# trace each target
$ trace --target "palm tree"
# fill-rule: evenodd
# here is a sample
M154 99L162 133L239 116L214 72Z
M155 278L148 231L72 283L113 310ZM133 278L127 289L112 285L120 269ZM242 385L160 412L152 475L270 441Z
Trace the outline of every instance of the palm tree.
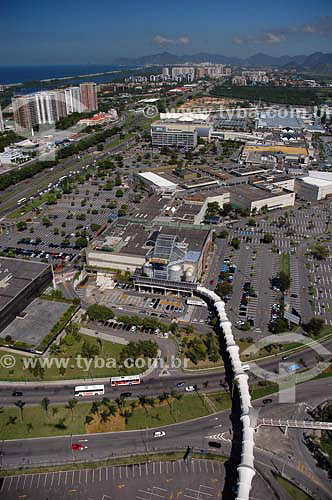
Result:
M89 425L90 424L91 424L94 419L91 415L87 415L85 418L85 424Z
M122 410L120 409L122 409L124 405L124 401L123 399L118 397L118 398L115 399L115 401L120 411Z
M134 400L130 402L130 406L132 411L133 414L133 412L137 406L137 402L138 401Z
M143 395L139 395L138 397L139 403L145 410L148 414L149 413L146 407L147 403L147 398Z
M17 406L19 408L20 412L21 421L23 421L23 412L24 406L27 404L21 400L19 400L15 402L15 406Z
M103 397L101 401L101 404L107 406L110 404L110 399L106 397Z
M155 402L156 404L155 398L151 397L147 397L149 398L146 398L146 403L153 408L154 406L155 408Z
M71 411L72 419L73 421L74 413L74 409L77 403L77 400L73 399L70 400L69 399L65 408L70 410Z
M50 402L50 400L46 397L44 398L43 398L40 404L42 408L45 412L46 414L46 418L48 415L48 410Z
M102 423L106 423L110 417L110 416L109 412L105 411L104 411L100 413L100 422Z
M52 407L52 416L54 416L58 413L59 409L56 407Z
M115 405L110 404L108 407L109 415L112 416L116 416L117 412L117 409Z
M54 343L50 346L49 353L52 355L57 355L61 350L58 344Z
M6 424L8 427L8 425L12 425L16 424L17 416L10 415L8 418L8 420Z
M127 409L125 411L124 409L123 416L125 419L125 424L129 423L128 422L128 418L133 414Z
M91 406L89 414L90 413L99 415L99 403L98 401L94 401Z

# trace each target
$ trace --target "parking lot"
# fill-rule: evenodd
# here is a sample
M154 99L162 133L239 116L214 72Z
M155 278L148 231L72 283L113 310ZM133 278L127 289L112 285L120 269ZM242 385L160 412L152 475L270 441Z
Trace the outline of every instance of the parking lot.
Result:
M307 261L309 265L309 282L312 288L311 289L313 296L315 312L318 316L323 316L328 324L332 324L332 264L330 255L327 259L320 262L314 259L309 255L307 257ZM329 253L332 249L332 245L328 245Z
M118 209L129 210L132 202L128 191L124 186L115 186L111 189L104 189L107 180L96 177L84 181L72 175L72 192L68 194L63 194L57 199L56 204L49 204L45 202L35 210L17 219L11 219L14 224L0 234L0 251L6 253L10 252L20 256L30 257L36 259L52 259L57 263L72 261L81 252L81 247L76 241L82 237L89 241L95 233L97 229L107 223L112 214L116 217ZM26 222L27 228L20 231L14 225L20 221ZM57 190L61 189L64 181L53 186ZM116 196L120 189L122 196Z
M15 500L22 498L29 500L49 500L53 499L70 500L157 500L161 499L174 500L217 500L222 498L225 476L224 464L220 461L198 459L194 459L189 462L184 462L183 460L147 463L114 467L108 467L44 473L28 475L12 476L0 478L0 498L7 500ZM268 498L271 491L260 475L256 475L254 479L251 494L253 498Z
M108 307L115 307L120 311L126 308L126 314L128 314L128 310L135 314L139 313L160 318L167 318L171 319L176 318L180 319L187 311L186 299L177 296L169 292L168 295L145 292L138 292L133 284L127 283L118 283L114 289L109 290L101 290L91 278L86 286L79 289L79 294L86 302L91 303L97 302Z
M6 477L0 481L0 498L11 500L22 498L29 500L43 500L56 498L80 500L84 499L89 500L113 500L128 499L147 500L176 498L181 499L220 499L224 480L224 467L223 462L199 460L193 460L187 464L182 460L172 462L157 462L115 467L109 467L71 471L55 472Z

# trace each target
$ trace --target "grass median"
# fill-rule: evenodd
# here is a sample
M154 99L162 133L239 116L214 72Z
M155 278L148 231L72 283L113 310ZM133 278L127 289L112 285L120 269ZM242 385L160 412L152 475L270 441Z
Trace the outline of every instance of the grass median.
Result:
M25 406L21 410L18 406L2 407L0 415L0 439L17 439L95 433L145 429L177 423L208 415L231 407L230 394L221 392L205 395L198 393L187 395L174 393L165 393L155 398L141 396L136 400L123 400L119 399L112 401L105 398L99 402L85 403L73 403L69 400L67 404L42 404Z

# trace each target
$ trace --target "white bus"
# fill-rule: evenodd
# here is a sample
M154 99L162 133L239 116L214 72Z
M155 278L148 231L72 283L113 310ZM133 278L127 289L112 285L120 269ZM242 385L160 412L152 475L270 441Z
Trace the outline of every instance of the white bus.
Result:
M17 201L17 205L20 205L26 201L28 200L25 198L23 198Z
M67 177L68 176L63 176L59 178L58 181L59 182L60 182L66 179Z
M200 306L207 307L207 305L205 301L198 299L187 299L186 302L187 305Z
M89 396L104 395L104 385L91 385L89 386L76 386L75 389L75 396Z
M132 385L136 385L141 383L140 376L138 375L134 375L132 376L127 376L113 377L110 379L111 385L112 387Z

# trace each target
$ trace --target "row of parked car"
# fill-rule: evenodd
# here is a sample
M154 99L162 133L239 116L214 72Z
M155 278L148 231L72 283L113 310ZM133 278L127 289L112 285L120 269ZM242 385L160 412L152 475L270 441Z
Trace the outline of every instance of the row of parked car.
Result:
M0 252L3 252L5 254L9 253L13 253L17 255L25 256L38 259L47 259L52 258L65 260L67 262L72 261L76 256L75 254L63 253L62 252L58 253L51 253L53 252L48 253L45 251L41 251L18 248L12 247L3 247L5 248L0 247Z
M242 289L242 293L240 301L239 310L239 316L243 317L247 317L247 310L249 302L250 297L257 297L257 292L253 291L252 286L250 281L246 281L248 282L245 282ZM247 318L253 326L253 321L254 320ZM239 326L244 326L240 324L239 324Z

